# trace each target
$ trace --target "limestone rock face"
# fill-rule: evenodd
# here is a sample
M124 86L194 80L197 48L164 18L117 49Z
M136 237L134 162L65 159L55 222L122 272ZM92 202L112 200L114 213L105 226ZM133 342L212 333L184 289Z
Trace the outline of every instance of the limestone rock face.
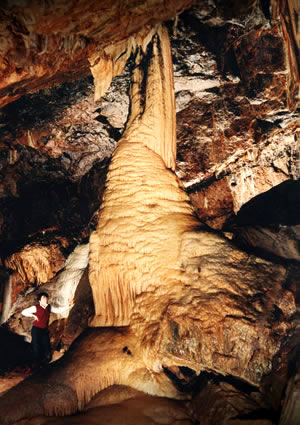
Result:
M36 282L38 286L46 282L56 275L63 265L65 260L64 256L60 250L67 247L68 241L60 240L58 239L44 247L40 244L25 246L20 252L13 254L5 260L5 265L8 269L15 270L21 277L24 283Z
M179 12L193 4L192 0L160 1L130 1L123 5L120 1L106 2L80 0L75 3L71 1L53 1L50 6L46 1L32 5L8 0L1 8L1 55L3 59L1 69L1 106L20 97L28 90L35 90L69 80L86 76L91 62L92 70L101 59L105 61L107 54L105 47L121 40L135 33L145 25L169 19Z
M125 415L131 425L160 423L186 425L194 423L224 425L291 425L299 415L297 353L299 317L299 193L299 8L294 0L272 1L163 1L93 2L80 1L24 2L9 0L0 5L0 106L0 281L1 343L7 350L0 353L1 392L12 388L0 397L0 422L10 424L124 423ZM46 290L58 314L52 314L49 327L54 360L48 369L30 377L25 369L8 373L14 366L28 366L30 346L20 338L30 341L31 321L21 317L21 310L35 303L38 290ZM12 354L17 351L24 352L24 360ZM169 19L165 29L155 25Z
M290 38L282 36L282 27L279 10L273 7L273 16L268 15L261 9L255 9L255 13L248 15L247 24L237 25L233 22L225 24L224 19L216 20L218 25L211 27L206 37L197 29L207 21L212 24L212 10L206 10L207 15L201 15L198 5L194 7L196 15L191 16L190 11L186 12L177 33L176 60L190 51L191 55L183 59L184 65L175 63L175 89L177 76L181 78L183 73L188 74L184 84L177 84L178 114L177 124L178 150L178 174L185 184L197 209L200 218L211 226L220 229L225 225L233 210L236 215L241 207L254 197L289 179L297 179L299 175L299 163L296 158L299 147L298 131L299 123L299 114L297 110L299 90L299 77L291 78L290 49ZM185 30L189 26L191 36L186 39ZM291 95L289 83L293 80L293 95ZM195 126L192 140L189 135ZM292 70L297 74L299 65ZM285 122L284 116L289 117Z

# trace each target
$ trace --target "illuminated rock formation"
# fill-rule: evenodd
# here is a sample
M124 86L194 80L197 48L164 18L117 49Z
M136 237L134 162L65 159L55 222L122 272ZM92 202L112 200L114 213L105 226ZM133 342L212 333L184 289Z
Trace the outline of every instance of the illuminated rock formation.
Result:
M272 360L291 325L290 319L295 310L293 294L283 287L286 272L285 268L240 251L225 238L201 226L186 195L173 171L175 163L175 112L169 43L167 30L155 27L146 44L138 48L131 95L132 107L128 125L111 161L97 227L90 240L90 278L95 306L94 326L118 326L114 329L90 329L81 335L62 359L40 375L29 378L7 392L0 400L1 420L6 424L41 415L67 415L83 409L96 393L114 384L126 385L149 394L174 398L183 397L164 371L186 366L198 374L203 371L235 376L255 386L259 385L263 376L270 372ZM17 411L13 401L23 395ZM273 315L274 307L282 312L279 318Z
M117 48L111 47L105 50L105 48L136 33L146 25L169 19L195 2L191 0L175 0L147 2L132 0L123 3L118 0L100 2L96 0L91 1L81 0L75 2L54 0L50 5L46 2L39 3L34 6L12 1L5 2L0 9L2 24L0 29L2 66L0 71L1 79L1 106L18 98L25 93L27 87L38 89L50 86L66 80L66 74L70 74L68 79L81 78L89 74L89 66L97 76L100 67L107 72L104 79L108 88L116 61L110 54L112 50L119 55L123 55ZM98 91L99 85L96 85Z
M32 2L9 0L0 5L1 104L0 119L0 302L1 321L0 340L0 392L13 388L0 398L0 423L39 424L128 422L132 425L162 422L175 425L195 423L226 425L289 425L299 416L297 345L299 341L299 314L297 288L300 283L299 252L299 54L299 8L294 0L275 0L127 1L125 9L120 2L70 1ZM60 307L60 314L51 316L50 333L54 359L64 356L40 374L28 377L29 348L31 321L21 317L20 311L33 303L40 288L50 293L52 306ZM152 25L171 17L193 3L193 7L166 24L171 41L172 64L166 30ZM176 101L176 137L172 66Z

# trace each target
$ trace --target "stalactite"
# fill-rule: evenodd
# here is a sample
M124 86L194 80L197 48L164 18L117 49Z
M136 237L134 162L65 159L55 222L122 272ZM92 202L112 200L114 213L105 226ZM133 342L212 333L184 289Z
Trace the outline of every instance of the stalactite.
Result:
M176 152L176 117L172 61L167 30L161 26L153 35L151 42L145 47L139 49L136 60L137 65L134 70L131 97L132 101L131 106L131 112L126 131L123 136L130 142L140 141L146 146L158 154L163 160L168 168L175 170Z
M67 246L68 242L63 238L57 237L49 244L45 246L39 242L26 245L18 252L13 254L5 259L4 263L7 268L18 272L23 282L40 285L51 279L60 270L64 263L65 258L62 252L62 248Z
M5 285L3 297L3 301L1 318L0 323L1 324L6 322L9 316L11 307L12 305L12 298L11 300L12 294L12 276L11 273L5 283Z
M52 282L49 286L49 293L54 287L56 297L52 296L52 303L55 304L55 313L61 315L61 318L66 318L68 315L73 303L74 294L78 284L88 264L89 244L78 245L67 259L63 269L57 278L57 282ZM43 287L46 288L47 284Z
M118 43L109 46L100 53L96 51L89 58L91 72L94 78L95 92L94 96L95 102L101 99L101 98L105 93L110 85L113 77L117 75L121 74L135 45L135 41L133 37L129 37L129 38Z

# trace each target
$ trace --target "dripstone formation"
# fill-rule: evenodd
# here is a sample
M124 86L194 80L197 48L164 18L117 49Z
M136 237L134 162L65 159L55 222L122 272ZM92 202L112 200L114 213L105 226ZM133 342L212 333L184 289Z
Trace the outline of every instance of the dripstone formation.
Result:
M0 372L0 423L26 425L91 424L262 425L296 425L299 414L299 298L296 291L300 281L299 98L299 7L294 0L238 1L84 1L20 2L7 0L0 8L0 105L0 236L1 271L0 288L1 339ZM34 303L40 291L47 291L57 314L50 314L50 332L53 362L39 372L30 373L30 319L22 317L21 311Z

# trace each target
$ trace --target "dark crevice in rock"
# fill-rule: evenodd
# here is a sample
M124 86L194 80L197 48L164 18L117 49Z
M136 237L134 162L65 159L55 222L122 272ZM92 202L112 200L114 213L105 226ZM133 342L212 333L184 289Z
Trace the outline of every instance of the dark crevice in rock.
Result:
M207 374L207 380L208 380L216 384L218 384L222 382L225 382L231 385L235 388L247 394L250 394L254 392L258 392L258 388L254 386L233 376L225 376L213 374L207 372L203 372L200 374Z
M233 47L231 46L224 56L223 70L223 74L226 76L227 72L228 73L239 78L241 78L240 70L239 67Z
M163 367L164 372L174 383L180 391L185 392L190 392L195 394L199 393L204 390L208 383L212 383L217 385L223 382L229 384L238 390L249 395L254 392L258 392L258 388L233 376L224 376L204 371L197 375L195 371L187 367L182 367L180 366L171 368Z
M271 225L282 224L290 226L300 224L300 180L288 180L257 196L244 205L242 207L236 217L236 223L242 226L254 224L257 225Z
M264 14L265 18L269 21L271 20L270 5L270 0L260 0L260 3L261 9Z
M189 194L197 192L206 187L210 186L213 182L217 181L217 179L215 175L213 175L208 178L202 181L191 186L186 188L186 192Z
M0 254L3 259L26 244L36 240L47 244L52 235L62 235L80 242L85 232L89 237L89 231L85 230L98 207L101 202L109 160L95 163L91 170L77 183L68 180L67 176L63 176L59 166L60 160L44 157L32 149L33 158L29 156L28 148L17 147L22 159L16 165L15 173L26 179L18 182L16 196L10 196L0 199L1 215L1 233ZM37 167L38 159L42 160L41 167ZM26 161L28 170L23 166ZM50 180L49 174L54 175Z
M256 143L257 143L263 139L267 139L271 132L276 128L280 128L280 127L277 122L273 122L265 120L257 119L254 125L253 124L254 134L254 139Z
M267 248L256 247L251 245L245 240L239 234L238 230L236 230L233 239L232 237L232 242L236 247L250 255L252 255L255 257L261 258L275 264L281 265L287 268L293 265L297 265L299 262L295 259L285 258L276 253L270 252Z
M271 409L263 409L261 408L249 413L235 416L233 419L238 420L250 421L269 420L273 422L274 423L278 423L278 411L275 411Z
M11 332L5 325L0 325L0 338L1 342L0 359L0 376L4 375L8 372L13 370L17 367L26 367L30 365L32 356L31 349L31 344L24 341L24 337L15 333Z
M195 371L186 367L178 367L176 366L171 368L163 367L163 371L174 384L178 389L180 391L185 393L186 392L192 392L195 387L196 384L197 386L197 376L195 372Z
M2 108L0 114L0 120L3 134L2 141L13 141L16 136L21 132L34 128L38 128L42 126L47 122L51 122L59 120L64 112L65 108L77 102L89 92L93 92L93 81L91 77L75 81L67 82L50 89L45 89L33 94L28 94Z
M112 126L111 125L107 118L101 115L100 115L95 118L98 122L99 122L106 125L108 129L109 136L116 141L117 141L120 139L121 135L121 129L115 128Z

